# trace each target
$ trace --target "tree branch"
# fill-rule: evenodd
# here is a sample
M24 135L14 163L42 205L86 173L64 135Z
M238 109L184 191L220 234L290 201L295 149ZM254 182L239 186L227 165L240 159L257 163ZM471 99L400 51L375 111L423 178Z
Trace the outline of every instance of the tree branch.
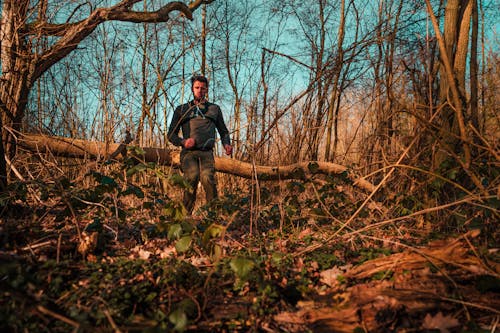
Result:
M76 49L80 42L92 33L101 23L111 20L138 23L142 22L149 23L153 23L166 22L170 19L169 14L174 11L179 11L186 17L191 20L193 19L192 13L203 4L208 4L215 0L197 0L192 2L188 5L179 1L170 2L158 10L153 12L140 12L131 10L132 5L141 0L125 0L114 6L107 8L98 8L91 12L89 16L84 20L74 23L54 24L46 22L36 22L25 27L24 31L28 34L34 35L57 36L61 37L53 46L36 59L33 80L33 82L52 66L61 60L74 50Z

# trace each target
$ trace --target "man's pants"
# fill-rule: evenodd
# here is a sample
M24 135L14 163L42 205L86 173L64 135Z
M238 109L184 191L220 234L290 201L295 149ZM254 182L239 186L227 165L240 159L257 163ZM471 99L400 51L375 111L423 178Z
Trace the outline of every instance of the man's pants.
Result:
M196 198L198 182L201 182L206 194L206 199L207 203L217 197L217 192L215 176L215 162L212 149L208 151L192 150L183 150L180 157L181 161L181 169L185 178L192 188L184 191L183 203L190 215L192 212Z

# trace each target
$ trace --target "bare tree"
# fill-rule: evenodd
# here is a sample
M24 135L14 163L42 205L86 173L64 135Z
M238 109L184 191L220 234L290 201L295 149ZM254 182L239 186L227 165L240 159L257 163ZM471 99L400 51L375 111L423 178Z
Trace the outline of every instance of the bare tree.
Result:
M0 127L3 145L0 149L0 184L3 189L7 181L7 168L4 154L11 156L15 154L16 146L11 130L7 131L3 127L9 128L15 131L20 129L25 113L29 93L38 79L49 69L67 56L103 22L114 20L138 23L143 22L152 23L165 22L170 19L169 14L175 11L179 11L192 20L192 13L203 4L210 4L214 0L196 0L187 5L180 2L169 2L158 10L152 12L136 11L131 7L142 0L123 0L113 6L102 8L93 8L89 2L82 3L74 8L73 12L68 15L65 23L59 23L49 22L46 14L48 1L41 1L34 5L28 0L4 0L2 10L1 31L0 29L2 71L0 78L0 108L2 113ZM82 16L82 8L88 8L88 15L82 19L76 21L75 17ZM49 39L46 47L38 41Z

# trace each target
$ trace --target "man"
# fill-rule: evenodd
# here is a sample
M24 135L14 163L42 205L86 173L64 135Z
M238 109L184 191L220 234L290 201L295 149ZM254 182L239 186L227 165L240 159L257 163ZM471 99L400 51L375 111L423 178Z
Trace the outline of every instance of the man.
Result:
M200 180L206 193L207 203L217 197L217 190L215 178L215 164L213 150L215 144L216 128L219 133L224 148L227 155L232 155L229 132L224 122L220 107L207 101L208 81L205 76L193 76L191 80L191 86L194 99L188 103L180 105L175 109L168 132L169 141L174 145L182 147L180 157L181 169L191 188L184 191L183 203L189 214L191 214L195 204L197 187ZM182 129L182 138L178 135Z

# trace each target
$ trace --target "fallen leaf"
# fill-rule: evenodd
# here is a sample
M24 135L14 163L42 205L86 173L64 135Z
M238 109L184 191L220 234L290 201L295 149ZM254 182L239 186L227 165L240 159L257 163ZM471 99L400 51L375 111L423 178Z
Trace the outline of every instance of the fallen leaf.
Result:
M144 260L148 260L151 254L152 253L146 250L140 249L138 253L140 259Z
M311 228L307 228L303 230L299 233L298 237L299 239L303 239L308 236L312 234L312 232Z
M428 313L425 317L421 328L428 329L438 329L442 333L448 333L450 328L454 328L460 325L457 319L450 316L445 316L441 313L443 312L439 312L434 316Z
M332 268L321 272L320 273L320 281L325 284L331 287L335 287L339 284L338 277L342 275L344 272L336 266Z

